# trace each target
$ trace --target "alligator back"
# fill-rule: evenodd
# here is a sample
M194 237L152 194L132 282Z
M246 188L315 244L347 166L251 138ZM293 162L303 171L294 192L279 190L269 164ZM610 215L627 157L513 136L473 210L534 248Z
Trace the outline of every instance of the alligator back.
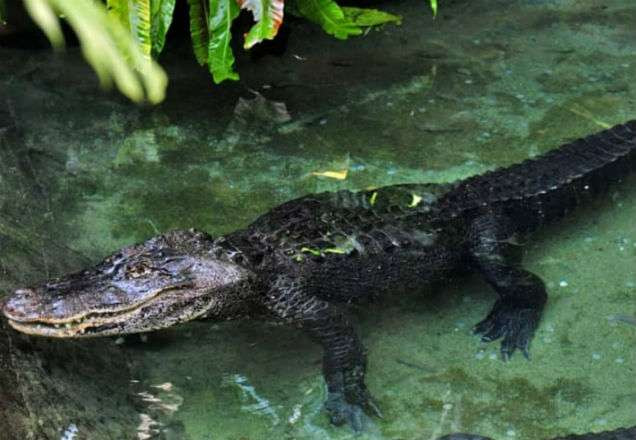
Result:
M619 180L628 173L636 170L636 119L593 135L573 141L538 157L509 167L490 172L464 180L440 200L438 206L443 218L477 215L485 209L499 211L514 218L521 230L532 230L546 223L560 218L583 200L602 191L610 184Z

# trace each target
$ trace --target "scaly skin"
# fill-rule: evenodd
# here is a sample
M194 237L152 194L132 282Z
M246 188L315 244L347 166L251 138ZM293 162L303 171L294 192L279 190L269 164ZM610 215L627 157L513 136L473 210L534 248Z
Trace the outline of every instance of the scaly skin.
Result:
M348 316L346 304L391 292L416 289L462 271L476 271L482 275L499 296L490 314L474 328L484 341L502 340L501 351L505 360L518 350L527 356L529 343L538 325L547 296L542 279L521 267L519 237L559 218L587 198L636 168L636 120L568 144L533 160L448 185L414 184L395 185L362 192L343 191L305 196L276 207L244 229L216 239L198 231L174 231L120 251L92 269L15 292L2 309L11 326L25 333L55 337L107 336L154 330L197 318L225 319L266 314L298 326L324 348L323 371L328 389L327 410L334 425L347 423L360 430L362 414L381 415L365 386L366 355Z
M557 437L550 440L632 440L636 439L636 427L626 429L619 429L611 431L606 431L598 433L575 434L571 435ZM458 433L444 436L436 440L494 440L492 438L471 434Z

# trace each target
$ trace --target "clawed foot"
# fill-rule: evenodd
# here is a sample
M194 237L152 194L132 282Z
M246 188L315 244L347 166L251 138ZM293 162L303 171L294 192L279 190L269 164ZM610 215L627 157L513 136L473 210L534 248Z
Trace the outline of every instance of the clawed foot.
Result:
M350 395L348 400L343 393L337 392L330 392L325 403L325 408L329 415L331 423L337 426L347 424L356 432L362 431L363 427L363 420L369 416L379 417L383 417L378 407L366 390L355 393L355 397Z
M522 308L514 302L497 300L492 310L487 317L476 325L473 332L481 335L482 342L490 342L503 337L501 348L502 358L506 361L510 358L516 349L520 350L526 358L530 358L528 350L530 341L539 322L541 310L536 308Z

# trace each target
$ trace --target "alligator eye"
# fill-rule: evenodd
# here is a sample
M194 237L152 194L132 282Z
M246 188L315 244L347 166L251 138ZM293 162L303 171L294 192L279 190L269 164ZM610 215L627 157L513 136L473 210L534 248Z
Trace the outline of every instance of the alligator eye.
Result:
M126 268L125 273L128 278L138 278L153 272L153 268L143 263L138 265L130 266Z

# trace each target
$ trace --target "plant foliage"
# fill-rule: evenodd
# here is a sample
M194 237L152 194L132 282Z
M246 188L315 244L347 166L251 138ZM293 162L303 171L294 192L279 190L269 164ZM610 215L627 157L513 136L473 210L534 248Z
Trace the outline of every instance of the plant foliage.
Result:
M231 41L231 28L232 22L239 14L239 7L235 0L189 0L190 29L194 53L200 65L207 65L216 84L228 79L236 81L239 77L233 68L234 56L230 45Z
M109 13L128 29L136 41L143 53L148 56L158 56L164 46L166 34L172 21L176 0L137 0L133 1L125 0L107 0L107 6Z
M241 8L251 11L254 17L255 23L245 37L244 48L248 49L265 39L274 39L283 20L284 12L284 4L283 0L237 0Z
M118 20L108 14L103 4L90 0L24 0L25 5L32 18L43 30L55 48L61 48L65 42L58 16L63 16L78 36L84 56L94 69L103 85L107 86L114 82L121 92L134 101L139 102L145 99L153 103L163 101L167 80L165 73L157 63L145 55L140 47Z
M162 52L167 34L173 18L176 0L102 0L69 0L23 0L28 12L45 33L55 48L63 47L64 39L58 17L63 16L79 38L84 55L104 85L114 82L124 94L135 101L160 102L164 97L167 80L164 72L153 60ZM274 38L283 21L285 8L318 24L329 34L340 39L362 34L365 28L388 23L400 24L401 17L378 10L339 6L334 0L288 0L287 6L282 0L188 0L190 28L193 51L199 64L207 66L215 83L240 79L234 68L235 59L231 46L231 28L241 9L252 12L254 23L244 37L243 47L247 50L264 40ZM0 0L0 22L5 15L5 0ZM437 0L429 0L433 13L437 14Z
M353 23L357 26L362 27L369 27L381 25L387 23L394 23L398 25L401 24L402 17L382 11L373 9L360 8L354 7L343 7L341 8L346 20Z
M310 20L318 24L328 33L339 39L345 39L353 35L358 35L362 33L363 29L353 21L346 17L341 7L334 0L297 0L298 11L304 16Z
M6 23L7 15L7 9L5 0L0 0L0 25Z

